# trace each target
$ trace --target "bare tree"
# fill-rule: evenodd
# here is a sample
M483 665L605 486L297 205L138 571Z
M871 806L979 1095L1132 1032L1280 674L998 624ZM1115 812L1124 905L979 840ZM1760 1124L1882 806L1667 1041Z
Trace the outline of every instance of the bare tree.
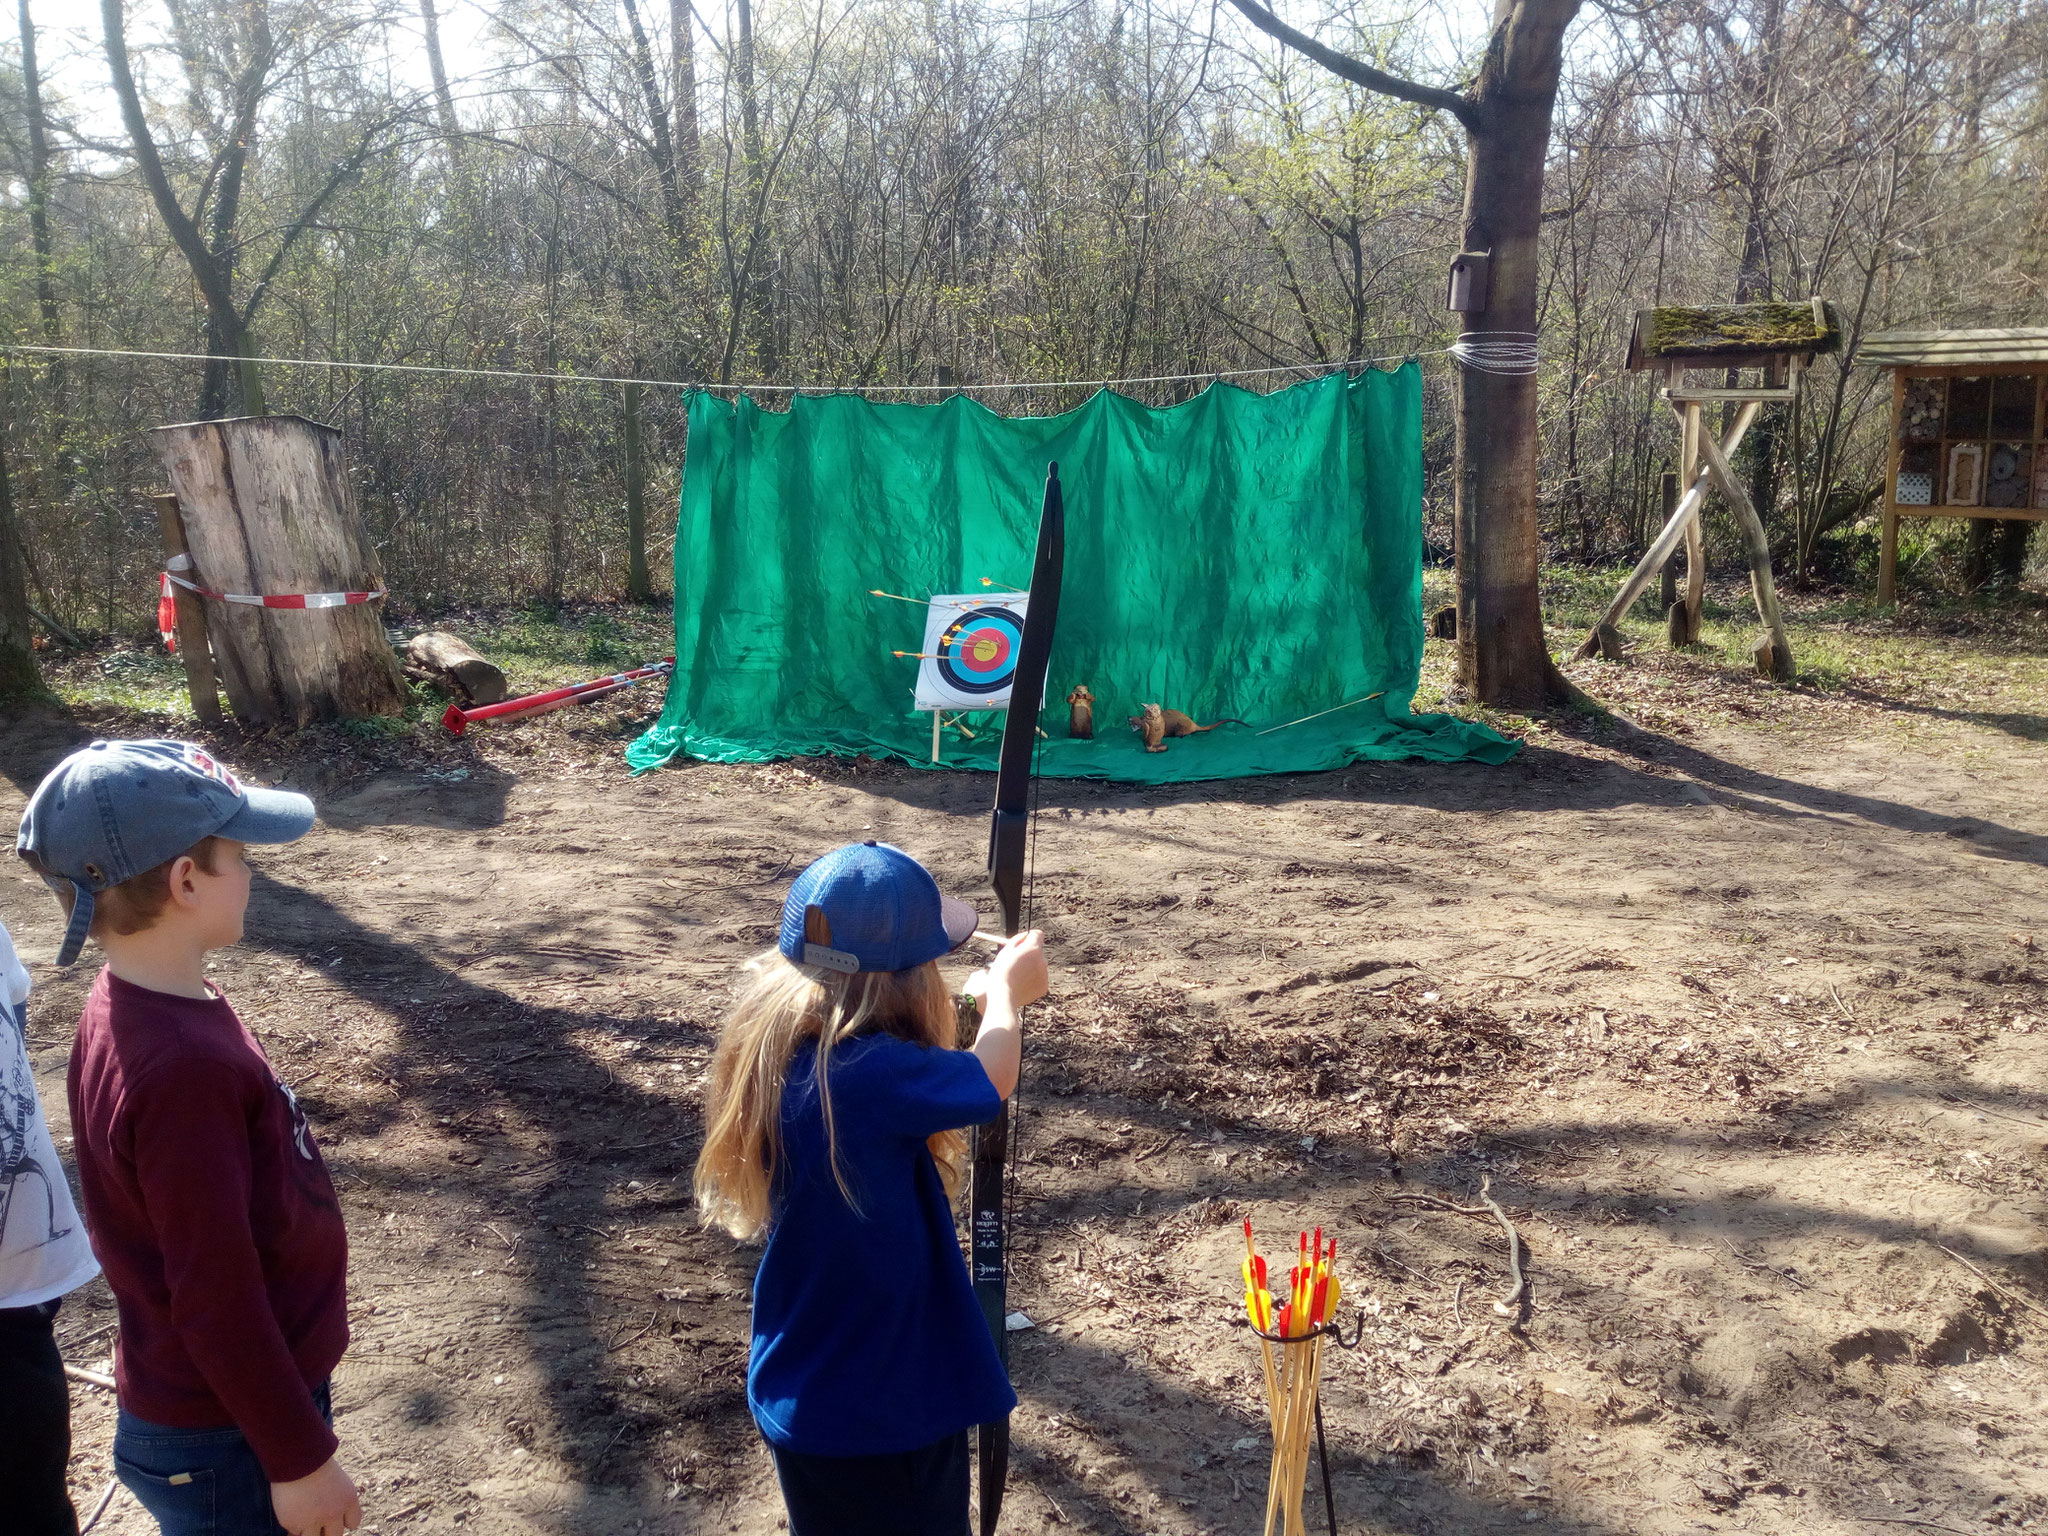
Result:
M1325 46L1282 22L1256 0L1231 0L1259 29L1360 86L1450 115L1466 130L1468 149L1463 249L1492 253L1487 307L1461 316L1462 335L1535 339L1543 183L1565 34L1581 0L1498 0L1480 73L1467 93L1407 81ZM1459 372L1455 510L1460 680L1480 701L1523 707L1571 693L1545 645L1541 613L1537 386L1534 374L1465 370Z
M204 15L180 6L174 15L192 103L205 114L205 137L212 152L188 210L179 196L144 109L127 48L124 0L101 0L101 15L111 76L138 170L161 219L190 268L206 310L208 350L214 361L207 369L199 405L203 417L224 414L237 387L243 412L261 413L264 402L250 332L256 314L295 244L383 144L390 129L412 115L411 104L396 105L359 127L353 145L332 162L325 177L281 228L253 284L239 283L245 240L240 218L246 178L263 108L288 57L284 44L295 44L312 23L301 10L282 40L272 26L270 0L251 0Z

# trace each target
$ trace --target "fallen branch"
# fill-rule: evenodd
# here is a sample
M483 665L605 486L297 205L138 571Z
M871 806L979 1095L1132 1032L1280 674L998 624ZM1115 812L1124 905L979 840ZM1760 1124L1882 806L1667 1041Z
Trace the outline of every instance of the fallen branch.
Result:
M1983 1280L2001 1295L2048 1320L2048 1310L2006 1287L1969 1261L1945 1246L1937 1243L1935 1246Z
M1483 1220L1490 1217L1497 1221L1507 1236L1512 1284L1509 1292L1491 1305L1495 1313L1515 1320L1518 1326L1527 1302L1528 1280L1523 1268L1522 1255L1526 1250L1526 1243L1500 1206L1490 1195L1490 1174L1482 1177L1480 1196L1482 1204L1468 1208L1433 1196L1414 1194L1395 1194L1388 1197L1390 1203L1418 1204Z
M660 1318L658 1313L652 1315L647 1325L630 1337L619 1340L605 1347L603 1354L607 1356L620 1350L648 1335L659 1324Z
M1775 1277L1789 1281L1802 1290L1809 1287L1801 1280L1789 1270L1781 1270L1767 1264L1744 1257L1724 1235L1720 1240L1740 1265L1752 1271L1770 1273Z
M1499 1205L1490 1195L1490 1175L1482 1177L1481 1200L1498 1220L1507 1237L1513 1286L1507 1297L1492 1304L1497 1315L1512 1317L1519 1325L1527 1302L1528 1281L1522 1266L1521 1255L1526 1246L1515 1228Z
M59 1340L61 1347L68 1350L76 1350L115 1330L118 1326L118 1320L98 1327L80 1336Z
M117 1477L110 1480L91 1514L79 1527L80 1536L88 1536L105 1513L121 1485Z
M2020 1124L2039 1132L2048 1133L2048 1124L2027 1117L2015 1115L1986 1106L1972 1103L1955 1094L1939 1092L1937 1098L1979 1115L1994 1117Z
M1917 1517L1893 1516L1869 1514L1859 1514L1851 1517L1868 1522L1907 1525L1952 1533L1952 1536L1975 1536L1975 1534L1964 1529Z
M63 1364L63 1372L66 1377L109 1391L116 1391L116 1382L109 1376L67 1363Z

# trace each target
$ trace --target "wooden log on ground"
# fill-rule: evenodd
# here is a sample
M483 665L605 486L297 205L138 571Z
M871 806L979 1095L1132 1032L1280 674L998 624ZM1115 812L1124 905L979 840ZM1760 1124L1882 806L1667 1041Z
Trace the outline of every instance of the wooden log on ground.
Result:
M466 708L499 702L507 696L507 683L503 672L460 638L443 631L428 631L415 636L405 646L405 671L410 676L433 687Z
M1455 640L1457 636L1457 610L1455 605L1448 605L1436 611L1431 617L1430 632L1432 637L1441 640Z
M196 716L204 724L217 725L222 718L204 601L195 593L173 583L172 590L176 618L175 639ZM180 563L179 558L190 554L176 495L165 494L153 497L167 569ZM200 586L206 583L194 564L179 573Z
M192 423L156 429L154 442L178 502L193 559L213 591L269 597L382 591L382 566L358 516L337 430L293 415ZM381 601L285 609L209 599L207 617L217 668L233 712L244 724L263 725L401 713L406 696L403 674L383 630Z

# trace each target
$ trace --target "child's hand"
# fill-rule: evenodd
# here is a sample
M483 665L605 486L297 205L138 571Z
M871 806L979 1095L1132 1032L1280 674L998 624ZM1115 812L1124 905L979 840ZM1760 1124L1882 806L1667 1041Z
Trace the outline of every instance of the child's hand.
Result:
M292 1536L344 1536L362 1524L362 1512L357 1492L350 1478L332 1457L313 1473L291 1482L270 1484L276 1520Z
M1013 1007L1020 1008L1045 997L1050 987L1041 931L1034 929L1010 939L992 960L986 974L988 991L1004 993Z

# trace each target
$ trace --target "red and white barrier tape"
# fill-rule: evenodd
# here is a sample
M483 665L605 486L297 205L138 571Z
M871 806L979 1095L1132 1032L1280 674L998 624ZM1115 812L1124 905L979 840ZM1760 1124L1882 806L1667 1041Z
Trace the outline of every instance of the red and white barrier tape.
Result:
M165 581L212 600L273 609L303 610L332 608L356 605L380 599L387 595L387 590L266 595L227 593L205 588L174 572L191 568L190 556L177 556L168 563L172 568L164 573Z

